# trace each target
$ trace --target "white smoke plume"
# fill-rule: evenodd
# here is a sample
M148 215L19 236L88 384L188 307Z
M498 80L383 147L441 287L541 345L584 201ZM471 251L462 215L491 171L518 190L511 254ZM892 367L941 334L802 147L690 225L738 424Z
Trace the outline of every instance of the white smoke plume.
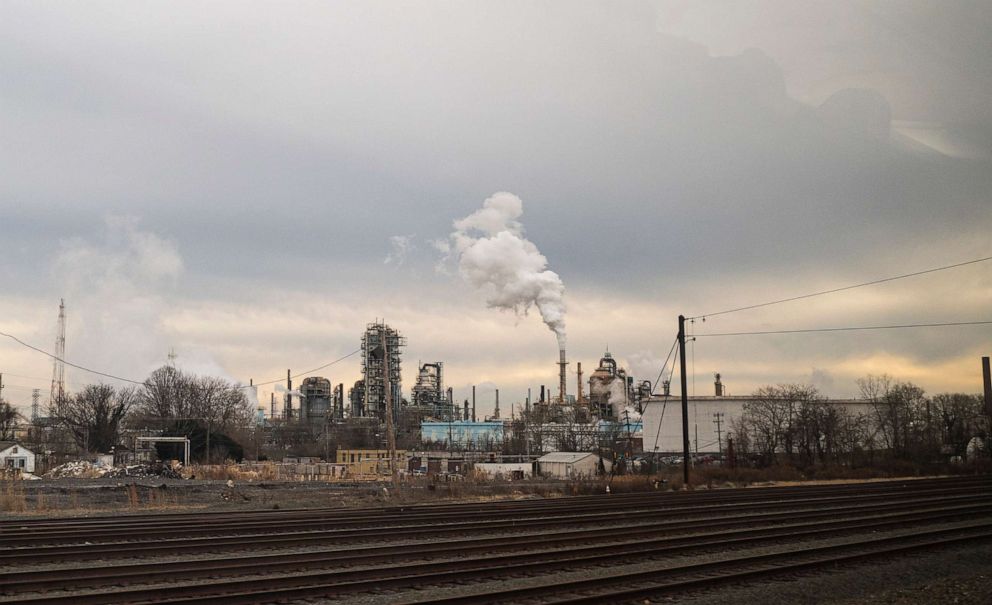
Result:
M390 237L391 250L384 259L384 264L392 264L399 267L404 265L409 255L415 248L413 235L398 235Z
M488 292L487 304L492 307L524 315L532 305L537 307L545 324L556 334L560 349L565 347L565 322L564 285L557 274L547 269L548 262L535 245L524 237L522 224L518 220L523 212L523 204L520 198L509 192L499 192L486 199L481 209L455 222L450 246L437 246L457 260L459 273L466 282Z

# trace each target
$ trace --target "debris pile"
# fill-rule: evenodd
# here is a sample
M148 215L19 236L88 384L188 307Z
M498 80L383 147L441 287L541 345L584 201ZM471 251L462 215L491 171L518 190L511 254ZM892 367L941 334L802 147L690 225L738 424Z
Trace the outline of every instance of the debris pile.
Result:
M139 478L159 478L182 479L181 467L159 463L145 463L130 465L106 467L94 465L86 461L71 461L54 468L43 476L48 479L69 478L99 478L103 477L114 478L130 477Z

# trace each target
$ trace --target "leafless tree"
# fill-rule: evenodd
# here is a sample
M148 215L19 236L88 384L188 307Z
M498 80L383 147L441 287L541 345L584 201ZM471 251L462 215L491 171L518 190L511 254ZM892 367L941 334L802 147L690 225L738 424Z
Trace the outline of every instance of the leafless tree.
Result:
M117 389L109 385L88 385L79 392L67 397L63 409L63 420L78 446L88 451L108 452L118 444L119 427L136 401L136 391L132 388Z
M247 426L251 419L253 411L243 389L237 385L221 378L193 375L171 366L165 366L153 372L145 382L140 392L136 416L143 423L162 428L172 424L190 422L207 425L213 430L221 432Z
M14 433L14 428L20 415L15 408L6 401L0 399L0 440L4 440L13 439Z

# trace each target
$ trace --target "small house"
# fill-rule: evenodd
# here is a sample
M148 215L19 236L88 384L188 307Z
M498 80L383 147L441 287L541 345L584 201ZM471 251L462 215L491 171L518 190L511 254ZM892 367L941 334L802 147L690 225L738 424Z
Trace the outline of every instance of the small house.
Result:
M15 441L0 441L0 468L18 470L22 472L33 473L35 469L35 454Z

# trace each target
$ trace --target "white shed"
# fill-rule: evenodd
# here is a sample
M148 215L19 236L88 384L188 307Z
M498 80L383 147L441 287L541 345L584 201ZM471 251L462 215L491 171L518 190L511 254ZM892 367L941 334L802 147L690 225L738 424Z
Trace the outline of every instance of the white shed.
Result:
M538 459L539 474L556 478L565 479L591 478L596 476L599 472L601 457L595 454L586 452L552 452ZM610 471L612 465L610 461L602 459L603 466L606 472Z
M0 441L0 468L7 469L16 469L24 472L33 473L35 469L35 454L31 451L16 442L8 441Z

